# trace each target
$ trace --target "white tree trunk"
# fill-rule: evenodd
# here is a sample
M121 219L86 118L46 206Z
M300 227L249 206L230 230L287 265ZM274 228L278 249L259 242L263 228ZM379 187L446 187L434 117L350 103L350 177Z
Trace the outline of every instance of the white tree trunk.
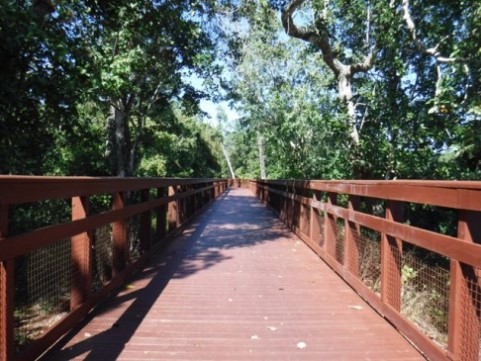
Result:
M353 99L352 88L352 76L348 71L344 71L339 74L338 79L338 91L340 99L342 103L346 104L349 120L350 136L353 144L355 147L359 146L359 132L357 128L356 113L356 107Z
M221 147L225 158L230 172L231 174L231 178L234 179L235 179L235 174L233 168L231 164L230 159L226 150L223 144L224 143L221 143Z
M258 153L259 159L260 175L261 179L265 179L267 178L266 171L266 161L264 145L264 139L260 132L257 132Z

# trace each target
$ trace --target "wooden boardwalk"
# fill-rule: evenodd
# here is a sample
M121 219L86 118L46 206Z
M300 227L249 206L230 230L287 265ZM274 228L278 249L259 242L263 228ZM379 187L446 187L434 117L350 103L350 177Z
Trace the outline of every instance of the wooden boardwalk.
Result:
M303 243L283 226L247 189L233 189L210 206L184 234L165 252L153 258L151 264L113 298L98 309L92 318L71 337L46 356L45 360L304 360L425 360L422 356L387 322L374 311Z

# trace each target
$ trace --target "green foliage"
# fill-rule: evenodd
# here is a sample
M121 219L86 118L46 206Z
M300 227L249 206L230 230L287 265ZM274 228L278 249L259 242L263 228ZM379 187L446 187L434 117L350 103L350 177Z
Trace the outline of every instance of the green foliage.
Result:
M169 121L165 126L160 126L152 121L148 122L144 135L144 147L139 169L136 175L143 176L195 177L217 177L222 173L220 142L220 135L208 125L200 123L193 118L183 116L179 111L175 111L169 115Z
M279 21L279 13L290 1L196 1L178 0L163 2L142 0L109 2L84 0L55 2L55 13L38 15L31 2L5 1L0 10L0 172L21 174L201 176L227 174L219 143L225 142L239 176L260 176L259 148L265 154L267 177L294 178L363 178L386 179L401 178L480 179L481 140L479 136L481 72L481 6L479 1L411 1L409 8L416 30L417 44L407 26L401 1L361 0L305 1L298 14L303 24L328 37L335 56L347 64L362 62L369 49L376 47L376 58L373 69L353 77L353 101L355 105L355 125L360 134L360 146L350 145L347 113L336 94L337 80L318 49L286 36ZM234 131L222 138L217 131L192 119L199 112L198 101L207 95L220 96L213 90L220 85L228 92L242 118ZM192 75L205 80L205 90L194 88L187 80ZM230 66L230 70L218 81L219 72ZM438 52L429 54L419 44Z
M52 14L37 15L31 2L7 1L0 10L0 156L0 173L27 174L86 175L98 176L119 175L124 168L126 176L134 174L217 176L220 170L218 149L213 153L217 139L210 141L207 127L191 119L185 133L177 132L176 118L168 116L170 107L180 103L184 113L191 115L198 113L198 101L206 95L194 88L185 80L188 73L203 77L212 75L215 70L211 37L202 21L213 16L213 3L180 0L165 2L139 0L132 2L58 1ZM158 130L166 133L165 141L179 150L173 152L170 146L163 145L163 154L152 154L144 142L148 140L146 123L158 125Z

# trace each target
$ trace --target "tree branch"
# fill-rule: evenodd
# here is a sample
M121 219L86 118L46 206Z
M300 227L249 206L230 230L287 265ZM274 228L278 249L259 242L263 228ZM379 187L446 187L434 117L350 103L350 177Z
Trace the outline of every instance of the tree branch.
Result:
M337 76L341 71L344 66L334 55L329 41L329 37L326 31L320 33L316 30L303 27L297 27L293 20L293 14L306 0L292 0L282 11L281 17L282 23L287 35L306 41L318 47L321 51L325 62L334 73Z
M362 72L366 72L370 70L373 66L376 58L377 50L375 47L372 47L370 51L366 56L363 61L363 62L351 65L351 74L354 75L355 73Z
M446 57L441 55L438 50L442 42L450 36L447 36L440 40L437 45L428 49L418 37L416 33L416 26L410 12L410 5L409 0L403 0L403 18L406 22L406 26L416 47L422 54L434 57L438 63L455 63L457 62L462 63L466 61L466 59L455 57Z

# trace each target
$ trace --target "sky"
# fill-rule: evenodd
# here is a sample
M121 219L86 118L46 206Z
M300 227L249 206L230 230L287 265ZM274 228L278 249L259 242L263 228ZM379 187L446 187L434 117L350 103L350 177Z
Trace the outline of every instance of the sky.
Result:
M215 103L209 100L204 99L200 101L200 108L210 116L210 118L208 117L204 118L204 120L213 126L218 126L217 116L218 108L222 108L226 114L228 118L229 124L232 125L235 120L239 118L239 116L237 112L229 107L228 102L224 101L217 103Z
M219 108L223 109L228 118L229 124L232 126L235 120L239 118L238 114L235 110L230 107L227 101L214 102L208 99L202 99L199 104L202 111L206 112L208 115L203 120L207 123L211 124L213 127L218 126L217 115ZM204 80L199 77L194 73L186 74L183 74L184 80L189 83L194 87L199 90L203 91L205 89L203 85Z

